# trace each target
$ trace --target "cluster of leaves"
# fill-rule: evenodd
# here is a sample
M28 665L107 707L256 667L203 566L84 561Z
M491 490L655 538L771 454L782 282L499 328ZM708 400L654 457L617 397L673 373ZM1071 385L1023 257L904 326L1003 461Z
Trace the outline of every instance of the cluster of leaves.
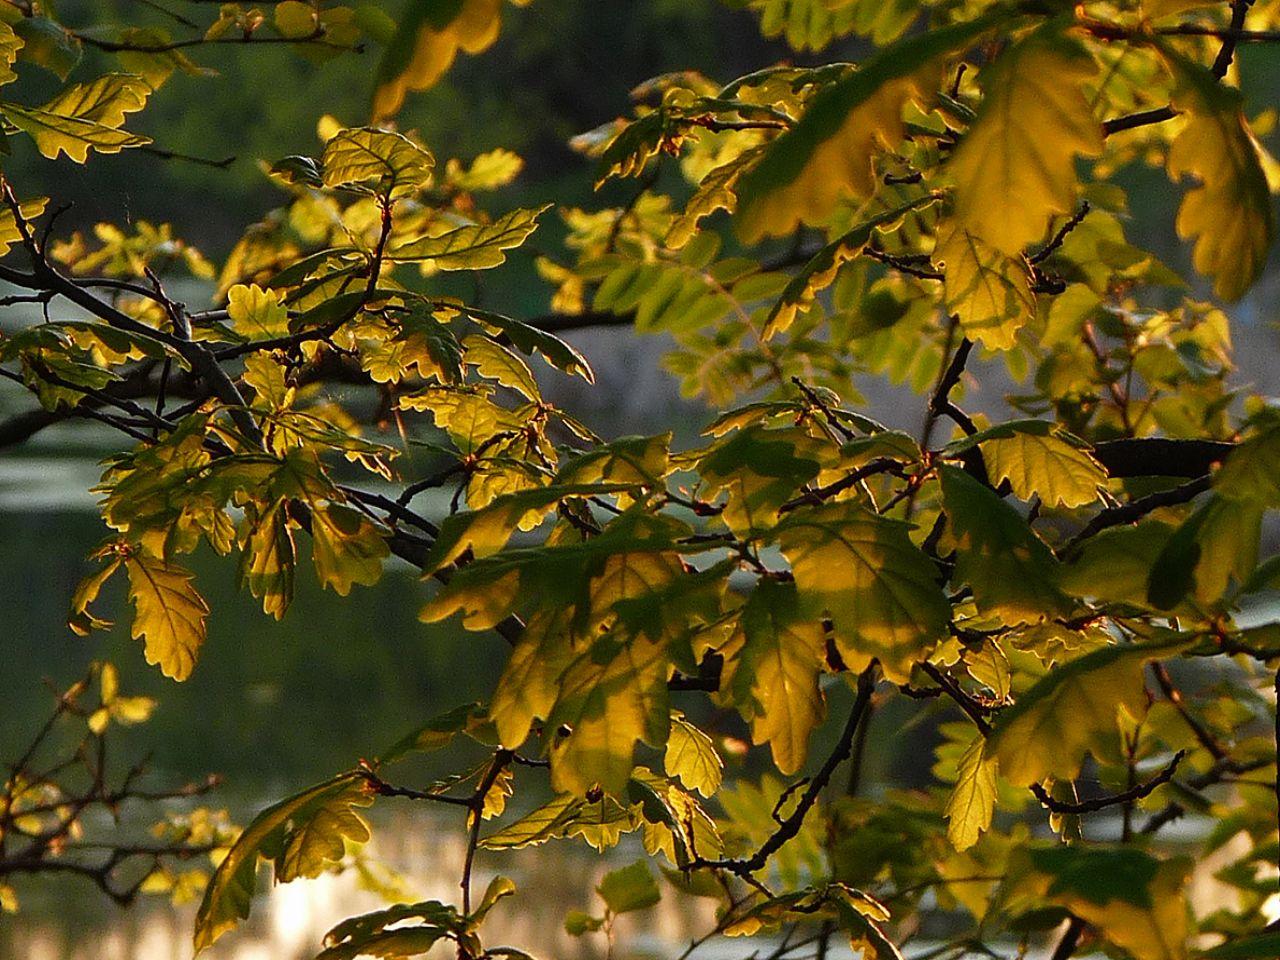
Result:
M46 242L54 225L5 182L3 236L27 264L0 268L48 317L0 340L0 373L33 391L49 416L100 419L136 443L108 460L98 492L110 535L72 601L72 630L102 628L98 593L123 573L145 657L178 681L196 669L210 613L181 557L203 547L236 561L244 585L276 619L288 611L305 533L317 579L340 594L377 581L392 554L439 583L420 618L501 634L513 647L490 700L436 717L381 756L270 806L246 828L210 880L197 918L196 947L206 947L248 915L262 860L282 882L340 867L370 834L360 809L389 796L465 810L462 904L401 904L335 927L321 957L414 956L447 939L467 958L523 955L481 942L480 922L512 886L499 878L472 909L474 855L572 837L602 850L635 832L678 892L718 899L717 935L787 932L779 957L840 929L865 957L897 958L927 896L961 931L940 956L1055 934L1058 959L1099 945L1135 960L1273 956L1276 934L1261 930L1276 847L1274 704L1263 694L1280 654L1280 564L1261 554L1264 521L1279 504L1280 418L1272 404L1232 389L1228 319L1126 233L1127 198L1112 176L1133 162L1157 163L1185 188L1176 224L1220 299L1239 298L1260 274L1272 241L1272 168L1230 80L1236 44L1272 40L1280 4L1239 0L1224 12L1186 3L887 5L794 0L749 4L801 49L856 32L881 45L862 65L772 66L724 84L690 74L659 77L636 91L636 114L578 138L604 179L640 179L624 208L564 211L565 252L540 255L554 313L529 323L441 294L440 273L500 268L547 210L490 210L485 194L519 174L519 159L502 151L442 166L411 133L320 120L318 155L284 157L268 168L285 202L246 232L217 273L213 308L193 311L166 292L163 269L213 270L157 227ZM676 450L670 435L604 439L542 394L548 369L592 381L589 362L555 332L606 322L673 337L669 366L718 409L700 441ZM493 39L498 0L416 4L389 45L373 113L386 120L404 96ZM23 126L24 108L0 107L49 156L126 148L121 95L144 80L101 78L59 96L76 122ZM920 701L921 720L944 714L929 788L860 796L859 770L868 746L920 734L872 725L899 700ZM1161 844L1161 829L1190 812L1208 816L1196 853L1220 852L1227 899L1194 915L1187 900L1192 863ZM860 412L852 377L870 372L922 395L920 432L893 430ZM604 915L572 914L569 930L584 935L656 900L656 881L643 864L603 882ZM357 18L337 6L278 4L273 27L290 43L335 42ZM479 754L475 766L423 789L385 779L399 759L456 742ZM966 411L964 394L1002 366L1017 384L1010 420ZM258 35L260 16L228 6L201 42ZM550 801L510 817L518 769L550 787ZM791 782L725 775L753 745ZM670 156L693 186L682 205L653 186ZM364 388L343 407L324 388L335 381ZM402 456L408 443L429 452L429 467ZM854 771L843 793L831 785L844 762Z
M183 812L171 813L151 827L149 838L138 840L124 835L123 827L104 832L98 818L102 813L118 821L124 808L149 807L200 796L217 786L217 779L158 790L148 786L146 764L136 764L118 777L107 768L108 730L114 725L129 726L147 721L156 703L151 698L121 694L115 665L94 662L84 678L55 695L55 707L9 768L0 796L0 910L15 913L21 905L13 882L21 877L45 873L78 876L89 880L121 906L130 904L139 894L164 894L178 905L199 897L210 875L198 863L216 866L238 835L225 812L190 806Z

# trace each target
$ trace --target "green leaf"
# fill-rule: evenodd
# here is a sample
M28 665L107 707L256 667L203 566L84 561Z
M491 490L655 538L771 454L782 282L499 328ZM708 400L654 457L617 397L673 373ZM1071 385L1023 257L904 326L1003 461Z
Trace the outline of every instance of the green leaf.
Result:
M768 743L779 772L789 775L801 770L806 760L810 735L825 716L825 702L818 680L825 666L826 642L821 622L801 609L800 596L794 584L761 579L743 609L741 621L744 641L733 676L734 693L738 700L749 703L753 743Z
M1159 521L1147 520L1133 526L1108 528L1087 541L1079 557L1072 564L1062 566L1059 585L1068 595L1105 602L1144 606L1148 603L1150 576L1154 565L1173 533L1173 528Z
M526 518L532 516L535 522L524 524L530 527L554 505L567 498L606 494L620 487L604 484L581 484L535 488L500 497L481 509L453 514L444 520L436 540L422 565L424 575L428 576L452 563L468 550L477 558L487 557L500 551Z
M903 135L902 109L909 100L931 98L941 85L945 57L968 46L1007 16L1002 13L909 36L883 49L855 71L815 95L799 122L772 142L762 160L739 181L738 230L745 240L755 241L766 235L790 235L799 223L825 224L839 201L848 194L867 197L876 191L875 156L880 149L895 149Z
M1051 671L1018 698L1015 704L1000 714L986 743L984 757L999 760L999 774L1017 786L1030 786L1051 776L1063 781L1076 778L1086 753L1105 757L1110 741L1116 737L1118 711L1123 710L1135 721L1145 716L1148 702L1142 671L1146 662L1175 654L1183 645L1180 640L1152 644L1107 646L1078 658Z
M479 903L467 918L468 924L473 928L478 925L497 904L501 900L516 893L517 888L515 882L505 876L497 875L489 882Z
M646 437L625 437L603 444L564 463L554 480L557 485L570 485L592 483L631 484L654 487L671 472L670 453L671 433Z
M1236 500L1251 501L1269 507L1280 507L1280 473L1274 467L1280 460L1280 417L1269 416L1259 425L1258 429L1246 438L1231 452L1213 478L1214 489L1223 496Z
M22 60L34 63L48 70L64 82L83 57L83 47L81 41L59 24L45 16L23 16L12 23L12 31L23 41L19 56Z
M630 865L607 873L596 889L613 916L649 908L658 903L661 897L657 883L645 861L639 860Z
M579 937L587 933L600 930L606 921L601 917L597 917L580 910L571 910L566 914L564 922L564 929L570 936Z
M462 734L477 736L485 726L486 713L479 703L471 702L460 706L434 717L399 740L380 756L382 763L390 763L400 759L411 753L431 753L446 747Z
M567 374L580 376L589 383L594 383L594 375L588 362L574 347L555 335L519 321L502 315L467 307L465 311L467 315L484 325L506 335L519 350L527 355L539 353L553 366Z
M875 920L842 898L837 898L835 902L841 926L849 934L851 946L854 950L860 950L864 960L903 960L903 956L895 944L888 938Z
M125 74L107 74L89 83L72 85L42 107L33 108L7 102L0 104L0 112L15 125L32 136L40 153L51 160L64 153L76 163L85 163L90 149L103 153L117 153L122 149L151 143L150 139L120 129L127 114L142 110L152 89L142 78Z
M937 582L938 572L932 561L911 542L906 524L881 517L852 502L838 502L811 509L796 509L777 527L776 538L794 573L802 611L815 620L829 613L833 624L836 645L847 666L855 672L865 669L873 658L879 660L889 680L906 683L914 664L925 657L947 633L951 609Z
M630 808L607 796L592 802L565 793L503 829L481 840L480 847L493 850L505 850L522 848L569 836L580 836L598 851L614 846L622 834L637 829L637 817Z
M454 908L436 901L394 905L388 908L348 919L331 929L324 938L325 949L315 960L352 960L359 956L393 958L419 956L444 937L459 934L464 928L463 920ZM408 920L425 921L415 925L392 927Z
M971 586L979 610L1009 625L1038 622L1064 612L1066 602L1054 583L1057 565L1051 552L1022 516L990 490L962 470L944 465L939 468L944 504L957 554L956 578Z
M1188 910L1184 890L1191 862L1182 858L1162 861L1134 847L1103 849L1082 845L1061 845L1053 847L1034 847L1029 851L1031 864L1050 881L1045 894L1049 902L1059 904L1094 927L1102 937L1138 960L1187 960Z
M434 236L427 236L399 243L390 250L387 258L394 261L421 262L424 269L449 271L486 269L498 266L506 261L506 251L521 246L538 227L538 217L551 206L547 205L539 208L512 210L490 223L467 224Z
M224 858L207 887L195 920L194 947L198 954L248 916L254 893L259 857L272 862L277 883L317 876L343 857L347 843L362 843L370 837L366 824L353 808L368 806L373 797L365 791L364 777L350 772L319 784L267 807L250 823Z

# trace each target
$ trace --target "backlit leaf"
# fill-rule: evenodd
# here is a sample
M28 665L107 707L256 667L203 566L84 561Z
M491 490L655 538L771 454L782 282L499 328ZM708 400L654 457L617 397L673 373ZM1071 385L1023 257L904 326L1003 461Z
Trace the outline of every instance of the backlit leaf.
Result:
M738 231L750 242L767 235L789 235L798 224L825 224L839 201L846 196L869 197L876 189L875 157L882 150L893 150L903 138L902 110L908 101L930 99L941 85L945 57L967 47L998 21L992 16L925 32L899 41L879 52L854 72L816 95L798 123L771 143L762 161L739 180Z
M144 641L144 654L148 663L159 666L165 675L179 681L185 680L191 673L207 634L208 606L194 587L192 574L183 568L138 550L130 553L124 562L129 581L129 596L136 609L130 636Z
M597 888L597 892L605 902L610 912L615 915L645 909L658 903L661 897L660 891L649 867L645 861L639 860L627 867L617 869L607 873Z
M1176 641L1158 644L1108 646L1085 655L1053 670L1017 699L1015 705L1000 714L986 743L984 757L999 760L999 774L1017 786L1030 786L1051 776L1063 781L1076 778L1086 752L1105 757L1109 741L1117 736L1117 716L1121 709L1133 720L1140 720L1146 713L1148 703L1142 668L1150 660L1171 656L1180 648Z
M825 664L826 641L820 620L801 609L796 585L761 579L742 611L742 629L745 640L732 678L736 695L753 703L751 714L752 739L756 744L768 743L779 772L789 775L801 769L806 761L810 734L825 716L826 706L818 681Z
M982 833L990 827L997 799L997 761L984 755L984 739L977 734L962 755L958 765L958 776L952 792L947 801L945 812L948 820L948 838L957 851L963 851L976 844Z
M373 112L379 118L391 117L399 111L407 91L425 89L431 86L449 69L459 50L474 54L482 51L492 44L499 32L502 0L417 0L407 8L377 67Z
M663 645L641 637L623 641L605 635L567 669L562 680L559 698L546 723L553 729L566 724L570 732L554 741L551 751L551 783L557 791L583 796L597 785L613 796L622 796L634 765L633 753L638 740L656 747L666 743L670 720L666 682L671 667Z
M228 315L236 331L249 339L262 339L281 336L289 333L288 313L282 296L258 286L238 284L228 291Z
M194 946L198 954L247 917L255 890L259 857L272 861L277 882L317 876L343 857L347 843L364 843L369 837L368 827L353 808L370 805L373 796L365 790L363 777L357 774L344 774L269 806L249 824L220 864L206 890L195 921Z
M813 303L817 293L830 285L844 263L860 255L877 228L890 226L909 212L933 204L938 198L931 194L927 194L896 208L879 214L860 224L824 246L794 275L769 313L762 337L767 340L789 328L798 313L808 309Z
M7 102L0 104L0 112L15 125L32 136L40 153L53 160L63 153L77 163L85 163L90 149L103 153L117 153L123 148L140 146L149 143L150 139L121 129L127 114L142 110L152 89L142 78L125 74L108 74L88 83L72 85L42 107L34 108Z
M980 76L985 95L975 120L950 158L948 168L955 185L955 216L959 227L1005 256L1016 256L1027 245L1044 237L1053 215L1074 213L1077 200L1076 156L1098 156L1104 143L1101 123L1094 116L1083 86L1098 70L1091 56L1056 24L1047 24L1007 48Z
M836 644L846 664L854 671L864 670L873 658L879 659L888 679L905 683L914 663L925 657L946 634L951 610L937 582L937 567L910 541L906 524L881 517L850 501L793 512L777 529L778 544L792 565L802 610L815 619L829 613L834 626Z
M1195 239L1194 264L1198 271L1214 278L1216 294L1228 300L1240 298L1262 271L1275 233L1270 193L1259 155L1259 147L1244 116L1242 98L1238 90L1218 83L1206 69L1177 58L1171 60L1180 82L1173 102L1187 113L1187 122L1168 150L1168 176L1175 181L1190 176L1200 184L1188 190L1179 209L1176 224L1179 237Z
M342 130L332 137L326 145L322 161L322 180L327 187L366 190L394 199L414 192L429 182L434 163L433 155L401 134L374 128L352 128Z
M664 768L668 775L676 778L686 787L709 797L717 791L723 779L724 764L711 738L680 713L676 712L672 715L670 731L664 756Z
M988 246L977 237L957 226L938 242L933 256L943 266L946 309L957 317L966 336L991 349L1008 349L1014 346L1017 332L1035 315L1035 299L1027 266L1019 255L1008 256Z
M353 508L340 504L313 505L311 530L313 560L320 582L342 596L347 596L353 584L372 585L381 578L384 559L390 554L386 542L371 521Z
M1015 510L986 487L959 469L944 466L939 469L944 503L957 553L956 578L972 587L979 610L1010 625L1039 622L1063 611L1064 601L1054 583L1056 564L1049 549Z
M958 452L978 444L982 452L990 479L996 486L1007 480L1015 496L1026 501L1037 495L1047 506L1076 507L1095 502L1106 479L1105 472L1083 443L1048 421L1019 420L1006 422L951 445L947 450Z
M390 249L389 259L400 261L417 261L431 269L447 271L485 269L500 265L506 261L505 251L518 247L538 228L537 218L549 207L532 209L518 209L505 214L491 223L480 223L461 226L441 234L403 242Z

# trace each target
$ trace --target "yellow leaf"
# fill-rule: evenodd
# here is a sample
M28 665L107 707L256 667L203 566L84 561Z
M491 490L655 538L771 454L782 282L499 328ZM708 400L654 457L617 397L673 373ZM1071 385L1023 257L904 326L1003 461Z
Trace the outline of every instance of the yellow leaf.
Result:
M1055 898L1079 917L1102 931L1105 938L1125 950L1137 960L1184 960L1188 957L1187 940L1189 934L1186 902L1182 889L1186 881L1188 862L1183 859L1163 862L1148 887L1149 905L1143 907L1117 898L1100 905L1086 896L1059 895Z
M123 561L117 557L79 583L73 595L68 627L79 636L88 636L93 629L105 629L112 625L111 621L98 618L87 609L97 598L105 582L118 571Z
M429 183L435 160L428 151L401 134L374 128L342 129L327 141L322 159L323 181L327 187L368 190L395 199L414 192Z
M416 0L409 8L378 66L373 112L376 117L390 117L399 111L407 91L428 89L449 69L459 50L472 54L481 52L494 42L500 30L502 0ZM529 0L515 0L522 5Z
M1074 213L1077 197L1076 156L1099 156L1103 147L1103 132L1082 87L1098 70L1091 56L1056 24L1048 24L1012 45L981 73L985 96L975 119L947 164L955 189L955 215L958 226L1003 254L1014 257L1029 243L1043 238L1054 215Z
M22 240L22 235L19 229L17 221L11 209L6 204L0 211L0 256L6 254L12 245ZM42 197L21 202L20 207L21 214L25 220L31 221L42 215L48 202L48 198Z
M1003 13L922 33L902 40L883 49L854 72L815 95L798 124L772 141L761 161L740 178L737 191L739 199L738 232L751 243L767 235L791 235L799 223L826 224L839 201L849 195L868 197L878 188L874 155L897 147L903 136L902 112L909 100L924 101L933 96L942 82L945 56L967 46L1002 17Z
M546 717L555 703L558 679L574 656L567 627L568 610L558 609L553 611L539 610L531 616L521 637L509 657L490 703L489 714L498 732L500 742L510 749L516 749L526 740L535 717Z
M9 83L17 79L17 74L12 68L17 58L18 53L24 45L24 41L16 35L11 26L6 22L0 20L0 86Z
M315 7L300 0L284 0L275 7L274 16L275 26L282 36L295 39L309 36L315 33L319 23Z
M129 582L129 596L136 609L130 636L144 641L144 654L148 663L159 666L165 675L181 682L190 675L207 634L206 620L210 609L193 585L193 575L187 570L141 551L135 551L124 560Z
M1100 938L1113 944L1136 960L1184 960L1188 957L1189 915L1185 888L1192 864L1186 857L1162 861L1133 847L1101 847L1075 844L1031 848L1028 852L1032 870L1014 896L1039 906L1047 901L1065 908L1095 929ZM1240 953L1240 957L1263 957L1261 953Z
M106 74L89 83L72 85L42 107L33 108L7 102L0 104L0 110L12 123L32 136L40 153L51 160L64 153L76 163L84 163L91 148L102 153L115 153L124 148L148 144L150 139L120 129L127 114L142 110L152 89L142 78L126 74Z
M506 261L505 251L520 246L538 227L537 219L549 207L545 206L537 209L517 209L506 214L491 223L468 224L435 236L428 236L400 243L387 255L389 259L397 261L421 261L425 270L445 270L484 269L500 265Z
M825 715L825 701L818 682L824 666L826 643L821 621L801 612L796 586L761 580L743 610L742 626L745 639L733 677L735 692L755 702L751 715L752 737L755 744L769 743L775 764L781 773L791 775L802 768L807 756L809 736Z
M524 162L520 156L508 150L500 148L478 155L465 170L458 160L450 159L446 166L446 179L449 184L461 191L480 191L493 190L506 185L514 180L523 168Z
M666 681L671 668L664 645L638 636L623 642L606 635L569 667L561 682L560 696L546 723L552 729L567 725L569 733L551 745L551 785L556 791L583 796L597 785L613 796L623 796L634 765L633 752L638 740L655 747L665 744L670 722Z
M981 835L991 824L997 797L997 760L984 756L984 738L977 734L959 759L957 781L946 805L945 813L948 820L948 838L957 851L962 851L976 844Z
M1114 645L1098 649L1053 670L1018 698L1017 702L1001 714L985 744L984 757L998 760L1000 774L1016 786L1029 786L1051 777L1069 781L1079 775L1085 753L1105 757L1108 746L1117 736L1119 711L1124 710L1132 720L1141 720L1146 714L1148 699L1143 678L1144 663L1177 653L1179 643Z
M873 659L879 659L888 680L906 683L914 663L924 658L947 633L951 609L937 582L938 571L930 559L909 540L906 524L875 515L852 501L793 511L777 529L777 541L792 567L802 608L810 618L830 614L837 647L850 670L863 671Z
M256 284L249 285L237 284L228 291L228 315L236 332L251 340L277 337L289 333L288 313L284 303L284 294L273 290L264 289Z
M670 731L664 756L664 768L668 775L675 777L688 789L695 790L708 798L718 790L723 779L724 764L710 737L686 719L682 713L676 711L672 714Z
M1260 148L1242 112L1241 92L1217 83L1207 70L1176 58L1172 61L1180 83L1173 104L1187 114L1186 124L1170 146L1167 163L1168 175L1175 181L1188 176L1200 182L1186 193L1177 215L1176 226L1180 238L1195 239L1193 261L1197 270L1214 278L1216 294L1230 301L1241 297L1262 271L1275 233L1270 193L1260 158Z
M295 548L291 524L282 505L264 511L242 534L240 573L241 582L249 587L251 593L262 601L263 611L277 620L282 619L292 599L295 557Z
M1004 423L953 444L948 450L958 452L977 444L981 449L990 479L996 486L1007 480L1015 496L1026 501L1037 495L1047 506L1079 507L1096 501L1106 480L1106 472L1083 443L1048 421L1023 420Z
M768 315L762 336L765 341L788 329L799 313L811 307L818 293L832 284L844 263L860 256L876 229L887 229L898 223L907 212L936 203L938 197L934 194L926 194L896 208L874 215L821 248L791 279Z
M671 249L681 249L697 234L699 221L720 209L731 211L737 206L737 181L758 161L767 149L767 145L758 145L744 151L734 158L707 172L702 178L694 194L686 203L683 213L673 221L665 237L664 244Z
M537 383L527 363L513 351L490 338L477 334L464 337L465 363L474 367L480 376L497 381L503 386L515 390L531 401L540 402L541 396Z
M752 425L717 443L708 454L698 461L697 469L702 478L701 495L714 500L722 493L727 495L722 517L726 525L740 536L771 527L777 521L781 506L798 493L804 485L818 476L821 466L817 448L821 445L797 427L772 430L756 425Z
M354 509L340 504L312 505L312 554L318 577L322 585L331 587L341 596L346 596L354 583L368 586L377 582L382 573L383 561L389 554L387 544L373 523Z
M223 859L206 890L195 919L194 948L197 955L248 916L256 885L259 857L272 861L277 882L317 876L343 857L348 843L362 843L370 838L366 823L352 808L368 806L373 799L359 773L347 773L303 791L266 808L249 824Z
M1005 350L1015 346L1017 332L1035 315L1035 301L1028 269L1020 255L1007 256L957 226L938 242L934 255L943 268L946 309L957 317L965 335L991 349Z

